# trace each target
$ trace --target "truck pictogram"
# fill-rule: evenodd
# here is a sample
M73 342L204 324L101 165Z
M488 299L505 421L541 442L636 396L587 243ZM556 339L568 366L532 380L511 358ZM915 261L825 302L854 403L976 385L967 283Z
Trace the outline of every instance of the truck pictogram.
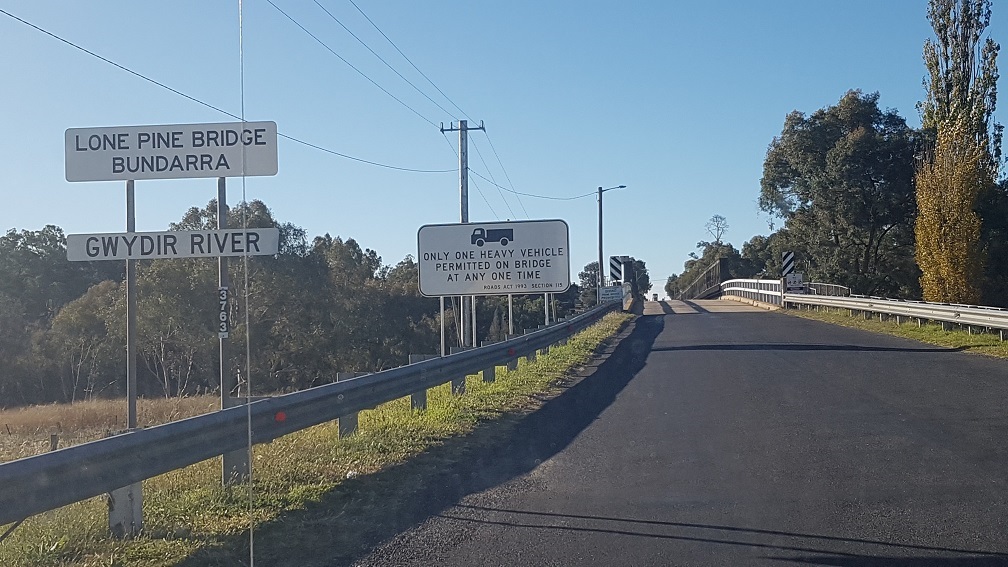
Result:
M514 241L514 233L513 229L493 229L487 230L483 228L475 228L471 236L471 243L481 247L487 242L499 241L502 246L507 246L509 242Z

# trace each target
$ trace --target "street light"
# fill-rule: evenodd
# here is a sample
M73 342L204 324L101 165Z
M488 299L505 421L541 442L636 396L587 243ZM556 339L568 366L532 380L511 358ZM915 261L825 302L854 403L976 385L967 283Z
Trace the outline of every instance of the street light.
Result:
M601 288L604 287L603 254L603 235L602 194L607 191L626 188L625 184L608 188L598 187L598 277L597 303L601 303Z

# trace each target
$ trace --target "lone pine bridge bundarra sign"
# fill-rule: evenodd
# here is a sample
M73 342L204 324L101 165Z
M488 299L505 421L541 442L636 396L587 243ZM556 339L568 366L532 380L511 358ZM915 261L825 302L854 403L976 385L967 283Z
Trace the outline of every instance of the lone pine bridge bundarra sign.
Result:
M569 246L568 225L562 219L508 222L425 225L418 230L418 254L419 288L422 295L432 296L487 295L561 293L570 288Z
M277 141L277 127L275 121L85 128L68 128L65 133L65 177L69 182L158 179L209 178L248 176L272 176L278 172Z

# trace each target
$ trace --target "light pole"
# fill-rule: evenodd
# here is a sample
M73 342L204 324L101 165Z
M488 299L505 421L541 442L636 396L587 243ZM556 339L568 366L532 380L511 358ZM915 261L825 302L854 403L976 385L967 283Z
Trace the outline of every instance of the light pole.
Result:
M604 276L603 257L603 229L602 196L604 192L616 189L622 189L626 187L625 184L608 188L598 187L598 278L597 303L601 303L601 289L604 285L605 280Z

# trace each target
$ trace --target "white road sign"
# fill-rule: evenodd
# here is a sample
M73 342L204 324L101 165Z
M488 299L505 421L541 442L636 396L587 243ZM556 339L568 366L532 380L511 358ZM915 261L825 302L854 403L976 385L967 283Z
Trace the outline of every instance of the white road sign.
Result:
M277 141L277 127L275 121L252 122L83 128L67 129L65 135L65 174L67 181L96 181L227 177L248 176L272 176L278 172Z
M67 260L72 261L127 260L177 258L187 258L255 255L273 255L278 252L279 232L278 228L257 228L253 229L233 229L201 231L147 232L91 234L67 234Z
M570 287L569 243L568 226L564 220L538 220L530 221L429 225L422 226L418 233L419 289L426 296L528 294L537 293L561 293Z
M621 301L624 299L624 293L623 286L605 286L598 289L599 300L601 303Z

